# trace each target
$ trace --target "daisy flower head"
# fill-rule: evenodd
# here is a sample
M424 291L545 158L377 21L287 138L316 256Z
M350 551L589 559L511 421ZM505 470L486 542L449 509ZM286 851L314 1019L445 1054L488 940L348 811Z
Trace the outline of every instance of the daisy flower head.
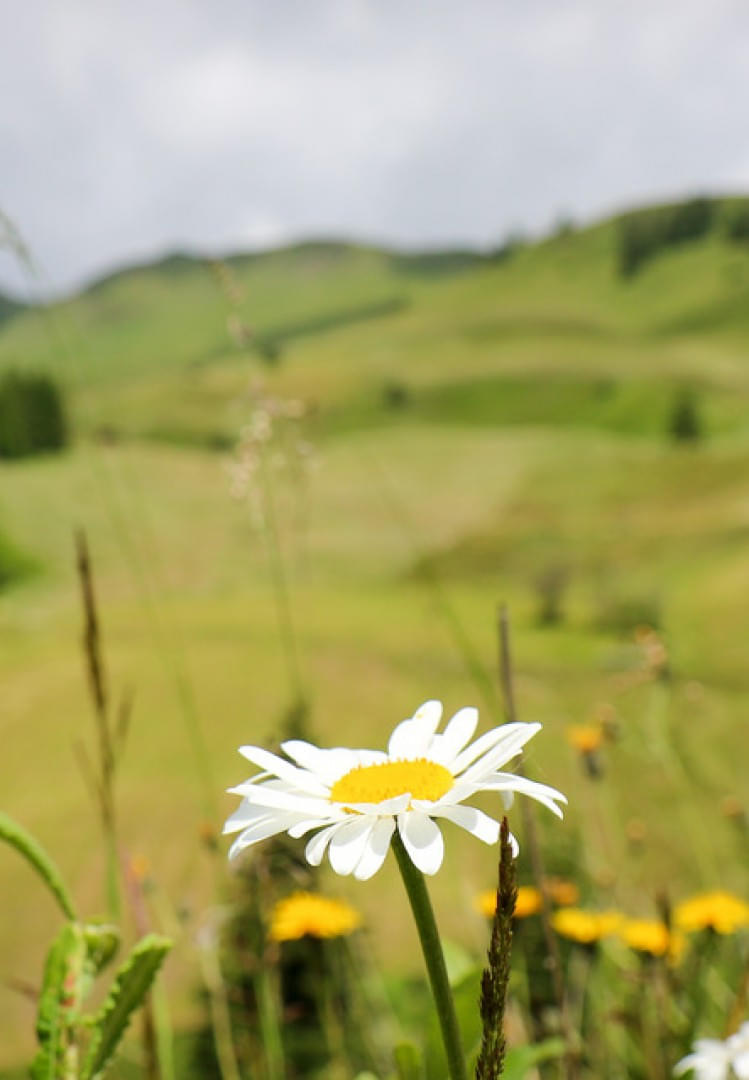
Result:
M696 1040L692 1052L677 1063L673 1071L675 1076L680 1076L692 1070L695 1080L728 1080L731 1065L730 1052L725 1043L716 1039L705 1038Z
M440 701L428 701L392 731L386 751L341 748L322 749L306 741L290 740L281 745L285 758L255 746L242 746L239 752L262 771L229 791L242 796L242 802L224 825L224 833L239 833L228 854L231 859L251 845L284 832L295 839L313 833L304 853L310 865L319 865L327 853L334 872L366 881L382 867L396 829L411 860L422 873L434 875L443 863L444 843L438 819L450 821L489 845L498 842L500 823L465 801L482 791L497 792L507 809L515 793L530 795L561 818L559 804L568 800L556 789L501 770L542 727L537 723L510 723L492 729L471 742L478 723L478 711L470 706L457 711L441 733L436 733L443 713ZM514 854L518 843L510 836Z

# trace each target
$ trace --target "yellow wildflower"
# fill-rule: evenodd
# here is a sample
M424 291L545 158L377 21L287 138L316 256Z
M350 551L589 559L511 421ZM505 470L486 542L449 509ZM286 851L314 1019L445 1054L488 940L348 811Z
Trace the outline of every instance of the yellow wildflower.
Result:
M656 920L635 919L622 921L618 929L618 936L633 950L659 957L668 955L670 959L676 960L683 950L684 944L683 936L678 933L672 933L664 923Z
M358 911L345 901L329 898L313 893L299 891L278 902L274 908L271 921L270 934L271 939L277 941L295 940L307 936L322 938L332 938L349 934L361 925L362 919Z
M600 748L603 741L603 729L598 725L571 725L566 728L565 733L567 740L572 747L583 754L591 754Z
M513 914L516 919L524 918L537 913L541 910L542 904L541 893L535 888L531 886L522 886L518 888L515 910ZM487 918L494 918L496 902L496 890L485 890L476 897L476 908Z
M618 912L593 912L576 908L568 907L557 910L552 917L552 925L558 934L581 944L592 944L615 932L623 918Z
M749 926L749 905L738 897L726 891L718 890L697 895L677 905L674 910L674 922L681 929L687 932L693 932L709 928L721 934L732 934L742 927Z

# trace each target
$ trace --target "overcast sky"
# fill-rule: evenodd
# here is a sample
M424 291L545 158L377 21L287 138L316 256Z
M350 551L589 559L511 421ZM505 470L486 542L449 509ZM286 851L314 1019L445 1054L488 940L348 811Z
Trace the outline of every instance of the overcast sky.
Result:
M749 190L749 3L742 0L160 0L26 0L7 9L0 41L0 207L18 226L52 290L69 289L117 264L181 248L210 252L268 245L308 236L349 236L413 247L464 244L486 248L513 230L538 232L563 215L585 220L635 202L702 191ZM27 288L9 253L0 251L0 287Z

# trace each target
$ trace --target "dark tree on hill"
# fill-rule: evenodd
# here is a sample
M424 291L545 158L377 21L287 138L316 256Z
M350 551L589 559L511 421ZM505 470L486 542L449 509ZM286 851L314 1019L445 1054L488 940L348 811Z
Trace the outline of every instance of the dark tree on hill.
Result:
M695 394L690 390L681 390L675 399L669 421L669 433L675 441L694 442L698 441L703 435L702 424Z
M626 215L619 224L617 257L619 274L623 277L632 277L644 263L666 249L707 235L714 225L716 205L715 200L699 197L677 205L651 208Z
M42 374L31 374L9 371L0 378L0 457L15 459L39 453L59 451L68 443L68 432L61 392L52 378Z
M734 242L741 243L745 243L749 242L749 202L743 202L731 208L726 218L726 230L728 238Z

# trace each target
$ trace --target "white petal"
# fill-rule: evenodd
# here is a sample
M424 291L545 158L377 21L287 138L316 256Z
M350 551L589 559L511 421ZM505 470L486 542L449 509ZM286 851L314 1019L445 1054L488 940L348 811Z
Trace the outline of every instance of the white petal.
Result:
M361 749L353 752L356 760L355 765L367 766L369 765L383 763L388 760L388 755L382 751L367 749Z
M297 822L299 816L293 815L275 814L259 820L244 830L237 838L229 849L229 859L233 858L248 846L283 832L289 827Z
M334 834L341 826L341 822L337 822L318 833L307 843L305 850L305 857L310 865L319 866L324 856L327 847Z
M442 710L442 704L438 701L428 701L417 709L413 717L400 723L394 730L390 738L388 746L388 754L390 758L407 759L414 759L425 755L441 718Z
M247 800L243 800L239 807L229 816L224 824L222 832L224 835L235 832L247 826L261 817L268 816L267 808L252 805Z
M412 805L417 809L421 810L426 813L431 813L433 808L445 805L453 805L461 802L473 795L482 790L480 785L472 784L465 784L459 779L455 783L441 798L435 801L419 800L412 800Z
M559 791L546 785L512 774L498 774L484 780L480 786L480 790L507 792L513 792L530 796L544 805L560 818L564 816L554 800L567 804L567 798Z
M366 846L354 873L355 878L361 881L370 879L381 867L386 857L390 844L390 840L395 828L394 818L388 817L377 821L369 835Z
M414 810L402 812L398 817L398 828L408 855L419 870L428 875L436 874L442 864L444 852L444 841L439 827L425 814Z
M357 803L333 804L333 806L344 805L348 808L355 810L357 813L375 816L396 815L407 808L411 801L411 793L404 793L378 803Z
M448 767L473 736L479 719L478 709L471 707L465 707L457 712L448 723L443 733L433 736L428 752L429 758Z
M288 829L288 835L294 839L299 839L312 830L331 824L331 821L344 820L343 814L340 819L332 816L324 819L315 819L307 818Z
M278 789L265 784L259 785L241 785L231 790L235 793L243 795L248 802L253 805L308 814L312 816L326 816L332 804L326 799L316 798Z
M266 771L264 771L255 775L242 783L246 786L256 784L274 775ZM237 786L225 789L229 793L237 791Z
M321 795L327 794L327 788L318 777L308 771L297 767L276 755L259 747L248 745L239 748L239 752L254 764L286 781L302 791L309 793Z
M519 724L506 724L492 729L482 735L457 756L451 765L451 770L457 775L478 758L497 745L508 733L508 729L512 730L524 727L524 725Z
M375 824L375 819L369 818L357 818L342 825L331 841L329 852L329 858L332 869L339 875L344 876L352 873L358 864L365 849L367 842Z
M300 795L306 797L306 793L300 792L297 786L275 778L266 779L270 774L262 773L225 790L230 793L244 795L250 800L255 791L259 788L266 790L273 790L287 793L296 797Z
M316 775L326 784L331 784L338 778L357 766L358 760L356 751L345 748L322 749L302 740L290 740L281 744L282 750L303 768Z
M517 858L519 851L519 845L517 840L513 833L509 832L508 835L508 841L510 845L511 849L512 857Z
M729 1070L730 1061L728 1052L725 1044L718 1040L712 1039L698 1039L694 1045L694 1052L678 1062L674 1069L674 1075L681 1075L693 1068L699 1080L726 1080Z
M463 774L461 778L465 780L473 780L504 765L515 757L529 740L541 729L542 725L535 723L518 723L505 725L498 729L501 735L499 741L470 767ZM474 743L464 754L469 753L478 744ZM458 772L457 761L454 766ZM465 755L460 755L459 761Z
M455 805L441 807L432 811L433 816L447 819L464 829L486 844L494 844L498 841L500 827L498 822L483 812L473 807Z

